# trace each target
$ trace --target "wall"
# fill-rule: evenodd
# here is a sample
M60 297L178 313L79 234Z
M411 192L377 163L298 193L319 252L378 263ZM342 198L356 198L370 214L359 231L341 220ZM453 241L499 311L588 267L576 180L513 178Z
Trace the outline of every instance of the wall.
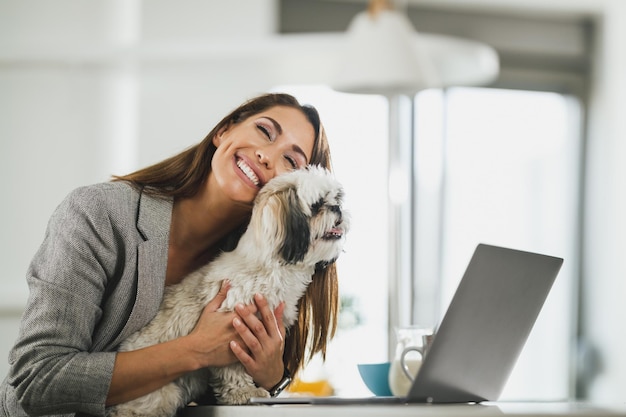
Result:
M622 111L626 106L626 49L623 44L626 34L623 22L626 17L626 3L618 0L606 3L603 13L603 29L596 62L597 70L594 79L595 87L592 94L590 121L587 191L586 239L584 260L583 311L583 324L591 344L598 349L598 365L589 393L592 398L603 401L624 401L626 390L626 330L621 321L626 315L626 309L623 296L626 292L626 259L623 252L626 247L626 146L626 120Z
M255 78L240 59L223 60L212 54L220 51L221 39L226 45L234 40L258 39L274 32L274 0L248 0L216 3L197 0L168 1L164 0L102 0L86 2L78 0L0 0L0 176L4 178L3 203L0 207L0 249L3 270L0 283L0 376L8 371L6 356L16 336L20 315L28 294L24 277L30 260L42 240L50 214L69 191L78 186L108 180L112 174L121 174L164 158L202 139L222 115L245 99L268 88L264 77ZM184 52L177 46L182 43L200 45L185 55L182 64L171 56ZM190 59L195 61L192 69L180 70ZM204 39L211 42L208 47L201 46Z

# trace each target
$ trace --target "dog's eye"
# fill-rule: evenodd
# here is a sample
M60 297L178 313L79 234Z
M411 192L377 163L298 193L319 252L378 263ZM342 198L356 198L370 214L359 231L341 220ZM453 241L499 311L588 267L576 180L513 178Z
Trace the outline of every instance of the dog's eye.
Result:
M324 200L322 199L320 199L311 206L311 209L312 215L317 215L321 209L324 204Z

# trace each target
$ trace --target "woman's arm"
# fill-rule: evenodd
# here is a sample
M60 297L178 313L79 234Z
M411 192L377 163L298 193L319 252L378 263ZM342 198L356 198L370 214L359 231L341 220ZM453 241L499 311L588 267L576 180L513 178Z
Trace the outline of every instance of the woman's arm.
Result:
M94 415L104 415L104 401L108 389L115 360L115 352L93 351L94 333L102 322L104 311L102 306L107 286L119 263L118 238L114 233L107 207L104 201L102 187L89 187L75 190L56 209L49 222L44 239L29 267L27 277L30 293L21 324L18 338L10 354L10 371L8 381L14 388L17 401L29 415L59 414L81 412Z
M216 312L226 297L228 286L224 285L216 296L205 308L193 332L189 335L167 342L133 351L119 352L116 358L110 387L106 402L107 406L125 402L137 398L153 391L176 379L185 373L209 366L221 366L233 363L237 360L230 350L228 343L238 337L232 325L236 312Z

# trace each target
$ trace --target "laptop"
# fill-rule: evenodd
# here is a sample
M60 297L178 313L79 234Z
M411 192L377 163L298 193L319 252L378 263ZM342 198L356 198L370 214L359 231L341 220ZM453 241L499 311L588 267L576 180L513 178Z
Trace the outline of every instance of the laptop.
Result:
M334 397L297 397L253 398L250 402L256 404L360 404L383 403L461 403L491 401L498 399L537 318L563 262L561 258L479 243L474 253L444 316L418 373L406 397L372 397L356 398Z

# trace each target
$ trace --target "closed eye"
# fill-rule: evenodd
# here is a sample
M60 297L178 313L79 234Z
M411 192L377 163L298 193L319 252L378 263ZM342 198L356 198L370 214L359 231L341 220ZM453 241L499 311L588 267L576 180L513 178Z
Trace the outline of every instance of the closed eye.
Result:
M270 129L262 124L258 122L257 127L269 140L273 140Z
M297 161L292 157L288 155L285 155L285 158L288 162L292 168L293 169L297 169L298 167Z

